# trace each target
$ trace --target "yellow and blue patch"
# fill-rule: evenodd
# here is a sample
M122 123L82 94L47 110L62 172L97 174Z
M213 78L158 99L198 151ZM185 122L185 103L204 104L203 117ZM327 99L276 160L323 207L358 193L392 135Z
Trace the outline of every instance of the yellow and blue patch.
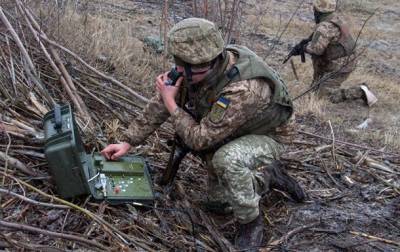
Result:
M220 97L213 105L210 112L209 117L210 121L214 123L218 123L222 121L225 115L227 109L230 103L230 100L224 97Z
M224 97L220 97L217 101L216 104L225 109L227 108L230 102L230 100L228 100L228 99Z

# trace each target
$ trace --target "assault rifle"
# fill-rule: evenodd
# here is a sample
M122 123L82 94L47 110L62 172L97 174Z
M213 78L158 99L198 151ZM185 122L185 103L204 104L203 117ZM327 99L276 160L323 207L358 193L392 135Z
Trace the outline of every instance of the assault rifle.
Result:
M312 40L312 36L314 35L309 36L311 37L302 40L296 45L295 45L289 53L288 55L283 62L284 65L292 56L296 56L301 55L301 62L303 63L306 61L304 47Z

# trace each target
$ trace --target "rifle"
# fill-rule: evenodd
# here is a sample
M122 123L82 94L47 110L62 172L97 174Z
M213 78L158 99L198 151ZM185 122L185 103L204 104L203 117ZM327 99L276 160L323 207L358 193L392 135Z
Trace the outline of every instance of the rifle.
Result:
M190 150L189 148L184 145L180 144L179 136L175 136L174 142L173 143L172 148L167 167L162 176L159 182L161 186L162 185L168 185L172 183L177 173L180 164L183 159Z
M312 40L313 35L309 36L311 37L302 40L296 45L295 45L289 53L288 55L283 62L284 65L292 56L296 56L301 55L301 62L304 63L305 63L306 60L305 55L304 47Z

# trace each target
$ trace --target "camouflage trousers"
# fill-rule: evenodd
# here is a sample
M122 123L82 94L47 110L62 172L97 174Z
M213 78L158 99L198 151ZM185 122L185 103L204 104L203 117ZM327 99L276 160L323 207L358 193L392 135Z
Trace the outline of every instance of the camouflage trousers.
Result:
M248 223L255 219L259 214L259 202L262 194L269 190L269 181L265 179L263 169L274 160L278 159L283 149L282 145L274 140L270 137L263 135L246 135L230 142L217 150L208 164L208 198L223 203L228 203L232 208L234 215L240 223Z
M341 84L349 77L350 73L351 72L345 72L343 73L339 72L334 74L331 78L327 78L326 80L322 81L319 81L329 74L329 73L322 74L322 73L314 75L313 85L314 85L319 82L322 82L319 85L315 87L315 90L319 96L326 96L331 94L340 89Z
M341 88L341 84L348 78L351 72L347 72L343 73L337 72L333 77L321 82L319 86L315 90L319 97L324 96L329 98L333 103L337 103L346 100L351 100L363 98L364 94L360 87ZM317 83L323 76L315 76L313 83Z

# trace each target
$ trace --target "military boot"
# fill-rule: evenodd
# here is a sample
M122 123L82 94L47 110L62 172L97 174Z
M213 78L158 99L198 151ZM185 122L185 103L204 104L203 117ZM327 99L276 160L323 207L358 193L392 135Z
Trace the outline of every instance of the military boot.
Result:
M264 226L263 215L259 213L259 216L254 220L250 222L245 224L241 224L235 238L235 245L239 250L244 251L256 252L262 246L264 234Z
M269 182L270 188L279 190L288 193L295 201L299 202L303 202L305 199L305 194L303 190L296 180L288 174L282 162L276 160L269 165L268 165L264 172L266 183Z

